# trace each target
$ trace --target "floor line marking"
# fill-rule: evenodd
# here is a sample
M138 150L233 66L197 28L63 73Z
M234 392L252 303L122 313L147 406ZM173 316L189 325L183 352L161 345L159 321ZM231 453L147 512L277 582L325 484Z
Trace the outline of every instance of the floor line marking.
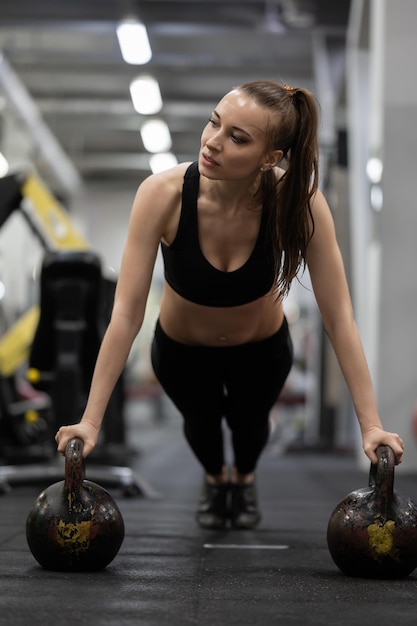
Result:
M242 549L265 550L285 550L289 549L289 545L273 545L251 544L214 544L206 543L202 546L207 549Z

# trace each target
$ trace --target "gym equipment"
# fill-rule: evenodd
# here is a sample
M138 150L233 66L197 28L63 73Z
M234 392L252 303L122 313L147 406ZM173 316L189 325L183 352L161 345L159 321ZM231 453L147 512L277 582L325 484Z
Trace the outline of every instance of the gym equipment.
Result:
M26 525L26 536L28 545L33 555L40 565L46 569L56 571L93 571L103 569L116 557L124 538L124 521L116 502L108 492L99 485L85 479L84 463L82 455L83 449L83 440L74 437L67 445L65 456L65 479L46 488L38 497L27 518Z
M67 213L53 195L36 175L13 174L0 179L0 228L15 210L19 209L32 230L46 250L88 251L89 247L88 243L74 227ZM34 305L19 318L0 339L0 375L5 378L12 379L16 372L28 360L35 331L39 323L40 313L39 306Z
M18 388L18 379L29 358L35 332L38 326L41 312L39 306L34 305L19 318L0 338L0 457L5 461L14 461L27 463L31 460L49 460L56 449L53 437L56 430L52 402L40 393L30 399L21 399ZM73 226L67 213L49 190L35 175L21 173L0 178L0 227L4 224L12 213L18 208L45 249L52 250L88 251L89 245ZM0 492L9 490L8 476L16 477L19 468L1 467L0 484ZM118 430L123 429L123 421L119 420ZM25 467L22 474L28 474ZM49 345L46 337L44 345Z
M0 374L0 425L0 438L2 455L4 459L14 458L26 464L29 460L37 460L47 458L51 458L56 451L56 446L53 446L53 426L54 422L51 401L49 395L42 393L33 393L30 398L24 396L15 377L4 377Z
M29 413L29 403L24 407L25 413L16 420L16 405L9 402L10 393L0 408L0 457L8 461L12 458L38 459L39 446L26 438L15 439L14 435L30 433L42 435L49 424L49 446L45 446L44 460L51 460L50 448L56 454L54 435L63 420L67 423L78 421L83 411L95 361L113 303L115 281L103 277L99 258L73 226L67 212L35 175L16 174L0 179L0 228L14 210L19 209L46 250L41 273L41 303L26 312L0 340L0 376L11 382L18 369L29 363L28 379L38 392L46 392L51 398L52 419L45 420L46 413L39 417L35 428L35 412ZM124 465L129 454L125 442L123 373L108 403L101 439L90 459L111 464L107 467L95 467L95 475L108 484L118 484L128 496L140 495L152 497L157 494L129 468ZM12 484L40 482L49 476L57 476L57 464L41 465L0 465L0 493L10 490ZM13 435L10 443L2 436L3 432ZM26 419L34 419L29 425Z
M67 213L58 201L38 177L32 174L19 173L0 178L0 228L16 209L19 209L31 228L42 244L45 249L50 250L57 249L86 250L90 247L88 243L73 225Z
M29 357L28 379L35 388L47 392L51 397L56 417L56 427L63 425L57 416L64 416L65 423L74 423L80 419L91 379L95 361L104 331L100 307L102 302L101 283L101 264L97 255L90 251L54 251L45 253L40 276L40 318L34 335Z
M3 335L0 339L0 456L6 461L27 463L31 460L50 459L56 450L53 439L53 435L55 431L51 399L47 394L38 392L25 381L22 364L27 362L35 328L39 320L39 307L32 307L10 328ZM22 394L21 390L22 384L30 388L31 394Z
M40 316L34 335L29 357L28 379L35 388L50 395L55 416L56 428L64 424L75 423L81 418L87 398L96 358L110 315L112 297L102 278L100 257L91 251L71 250L47 251L43 260L40 278ZM124 398L121 379L111 397L107 409L103 427L104 441L99 442L92 458L121 459L124 463L126 456L123 414Z
M388 446L380 446L377 450L378 462L371 465L368 487L359 489L348 494L336 507L330 517L327 532L327 543L332 558L341 571L348 576L381 579L398 579L408 577L417 566L417 509L414 502L397 494L393 489L395 460L394 451Z

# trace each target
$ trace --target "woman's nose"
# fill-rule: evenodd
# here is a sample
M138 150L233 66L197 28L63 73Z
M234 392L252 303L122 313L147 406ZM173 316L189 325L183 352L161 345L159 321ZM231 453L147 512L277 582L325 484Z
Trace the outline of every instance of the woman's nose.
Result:
M218 133L211 135L208 139L207 138L206 144L210 149L217 150L221 149L221 142Z

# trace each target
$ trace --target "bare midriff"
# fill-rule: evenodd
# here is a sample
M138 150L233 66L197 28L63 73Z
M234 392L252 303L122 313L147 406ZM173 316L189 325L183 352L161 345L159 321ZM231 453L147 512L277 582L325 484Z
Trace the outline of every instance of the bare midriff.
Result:
M214 307L197 304L183 298L165 282L160 309L160 322L163 329L168 336L177 341L189 345L220 346L230 346L259 341L275 334L282 325L284 314L281 302L277 300L277 295L275 291L271 292L260 298L247 304L231 307Z

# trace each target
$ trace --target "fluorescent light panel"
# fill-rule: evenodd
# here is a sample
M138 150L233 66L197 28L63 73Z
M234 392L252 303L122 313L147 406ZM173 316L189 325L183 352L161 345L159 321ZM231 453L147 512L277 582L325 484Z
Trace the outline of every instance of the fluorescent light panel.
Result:
M139 113L145 115L152 115L159 112L162 108L163 104L158 82L152 76L144 76L134 79L130 85L130 92L134 108Z
M172 145L172 142L168 126L166 124L163 120L154 119L148 121L143 124L140 131L143 144L147 151L153 153L165 152L169 151Z
M122 56L125 62L131 64L146 64L152 59L152 52L149 41L146 28L141 22L128 20L119 24L116 30Z

